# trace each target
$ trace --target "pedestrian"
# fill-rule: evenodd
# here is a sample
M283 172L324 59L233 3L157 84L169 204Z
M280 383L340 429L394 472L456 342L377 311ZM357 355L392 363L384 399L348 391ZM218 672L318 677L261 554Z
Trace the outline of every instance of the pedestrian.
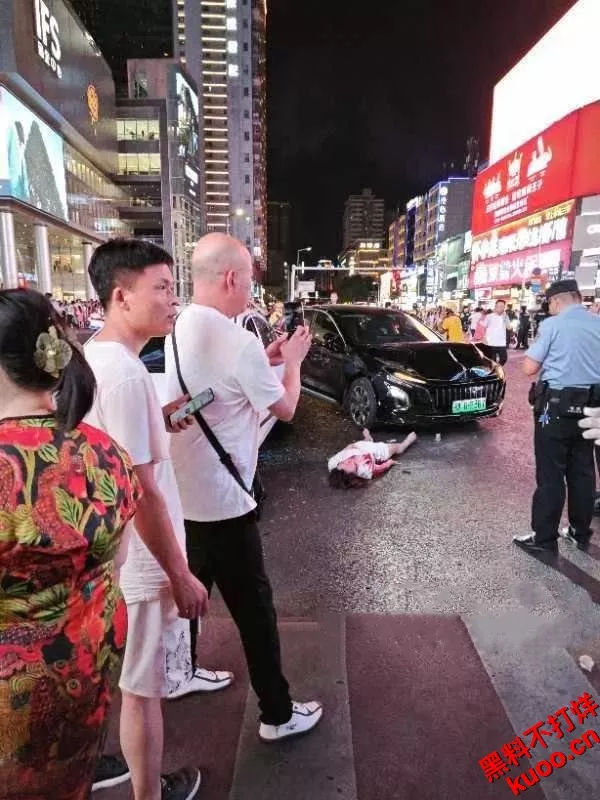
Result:
M549 304L547 300L545 300L541 303L540 310L535 314L534 321L535 325L534 336L537 337L540 329L541 324L550 316L549 308Z
M393 460L395 456L403 454L417 439L416 433L412 432L401 442L374 442L369 431L365 428L362 440L351 444L328 460L328 465L330 485L335 488L363 488L375 477L381 476L397 463Z
M300 365L309 351L311 339L307 329L300 325L292 336L284 335L265 349L257 338L231 320L245 308L252 280L252 260L249 251L235 238L214 232L200 239L192 255L193 301L182 312L165 347L167 386L170 396L176 396L185 386L191 397L211 388L215 400L204 409L196 425L171 440L171 452L183 505L190 567L209 590L216 584L240 632L252 685L257 695L261 712L259 735L263 741L277 741L309 732L320 720L324 710L319 702L293 703L281 665L279 636L270 583L265 568L256 512L257 505L250 490L256 472L259 442L260 414L268 409L278 419L292 420L300 397ZM284 363L284 374L281 382L270 365ZM196 658L196 624L192 621L192 660Z
M472 340L475 341L475 335L478 324L483 314L483 310L481 306L477 306L470 316L469 325Z
M169 415L182 404L183 397L161 409L153 383L138 354L151 337L168 335L175 319L176 307L171 256L151 243L129 239L115 239L96 248L89 267L91 281L105 311L105 325L98 335L85 345L85 354L96 376L97 392L88 421L108 433L128 451L144 493L132 527L128 556L119 578L127 605L129 630L120 683L122 698L120 734L122 750L130 770L135 800L190 800L196 796L202 778L197 767L185 767L162 778L160 772L163 755L163 725L161 699L191 675L191 664L173 657L189 637L189 619L201 617L207 609L207 590L189 570L186 556L183 517L174 474L169 455ZM167 671L167 661L182 662L178 671Z
M562 532L565 537L581 546L589 542L595 495L595 475L593 442L583 438L578 423L583 418L583 408L600 404L600 319L585 310L577 283L573 280L561 280L552 284L547 291L550 312L553 316L542 323L538 338L525 355L524 369L526 374L537 379L530 396L534 408L535 426L536 489L532 505L532 532L514 537L515 543L524 549L556 553L560 522L568 488L568 506L569 528Z
M484 350L486 355L492 360L504 365L508 358L507 338L510 334L510 321L505 311L505 302L499 299L495 304L494 311L486 316L484 321L485 331L485 346Z
M526 306L522 306L519 317L517 341L516 349L527 349L529 345L529 334L531 322Z
M445 334L449 342L458 343L464 343L464 335L461 320L452 308L447 308L444 312L444 317L440 324L438 329L441 333Z
M108 713L121 664L127 628L126 608L114 572L125 549L124 529L137 507L139 488L129 458L107 435L81 422L94 400L95 379L78 345L71 341L50 300L32 289L0 291L0 490L2 521L0 541L0 798L40 798L87 799L104 738Z

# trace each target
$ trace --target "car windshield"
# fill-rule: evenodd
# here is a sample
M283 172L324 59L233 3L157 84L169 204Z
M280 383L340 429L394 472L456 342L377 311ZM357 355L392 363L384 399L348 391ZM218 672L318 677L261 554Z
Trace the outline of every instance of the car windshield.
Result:
M365 345L381 345L397 343L426 342L440 343L440 337L416 319L406 314L395 312L372 314L356 310L356 312L346 312L335 317L345 337L357 343Z

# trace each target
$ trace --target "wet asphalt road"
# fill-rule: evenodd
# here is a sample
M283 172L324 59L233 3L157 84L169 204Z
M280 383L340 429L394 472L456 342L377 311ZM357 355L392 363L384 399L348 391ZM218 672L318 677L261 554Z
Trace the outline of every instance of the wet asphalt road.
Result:
M523 605L534 608L538 599L528 593L542 574L547 579L547 568L511 545L512 534L530 530L530 502L534 486L533 427L527 400L528 379L522 374L522 353L511 351L507 367L508 387L503 416L442 431L441 442L435 442L435 432L425 432L388 475L361 490L332 490L327 483L326 458L361 435L338 408L304 396L293 425L273 434L264 446L261 458L263 476L269 496L262 526L268 567L280 612L289 615L310 615L325 610L390 613L503 611ZM401 438L403 431L383 430L374 435L380 439ZM585 568L598 579L600 572L597 562L586 562ZM585 556L569 552L575 562ZM544 595L543 606L547 610L548 598Z

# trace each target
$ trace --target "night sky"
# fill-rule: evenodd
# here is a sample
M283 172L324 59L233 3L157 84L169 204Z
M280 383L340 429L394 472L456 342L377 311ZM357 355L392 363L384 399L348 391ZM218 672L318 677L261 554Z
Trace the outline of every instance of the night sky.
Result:
M467 137L480 138L482 158L487 158L493 86L573 4L574 0L335 0L270 0L268 44L269 96L269 198L290 201L293 207L294 249L312 244L316 258L336 256L340 251L344 198L370 186L392 210L442 178L444 162L463 162Z
M482 158L487 158L493 86L573 4L573 0L318 0L268 0L268 166L270 199L292 202L294 240L288 258L295 259L295 249L312 244L315 258L337 256L340 250L343 209L346 196L369 187L386 200L387 207L393 210L443 177L445 163L463 164L467 137L476 136L480 140ZM171 50L171 0L70 0L90 28L110 63L123 73L124 53L154 57Z

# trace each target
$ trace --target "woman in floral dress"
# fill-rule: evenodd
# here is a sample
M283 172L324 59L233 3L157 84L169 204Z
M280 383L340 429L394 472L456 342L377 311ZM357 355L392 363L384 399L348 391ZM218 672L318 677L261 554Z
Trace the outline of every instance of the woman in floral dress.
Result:
M115 562L126 523L136 511L137 488L128 457L107 435L81 422L92 403L96 383L78 345L70 342L49 300L37 292L19 289L0 291L0 798L80 800L88 797L103 739L112 690L117 678L126 637L126 609L115 579Z

